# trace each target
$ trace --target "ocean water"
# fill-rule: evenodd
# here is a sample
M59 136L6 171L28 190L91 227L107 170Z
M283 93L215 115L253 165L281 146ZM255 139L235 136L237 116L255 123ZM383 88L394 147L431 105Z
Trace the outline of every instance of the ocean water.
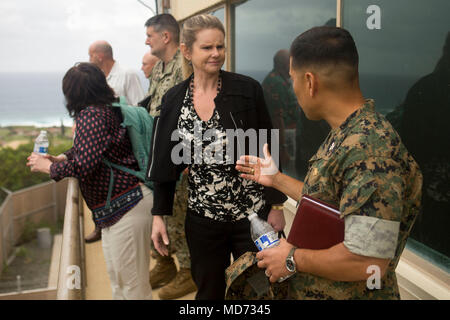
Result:
M52 126L58 126L62 123L67 126L72 126L73 121L69 116L65 108L65 102L62 92L62 80L64 73L0 73L0 126L17 125L34 125L39 127ZM379 76L361 74L360 80L363 93L365 97L374 98L377 110L384 114L390 112L404 100L409 89L420 77L396 76L389 75ZM261 82L270 70L260 71L238 70L239 72L250 76ZM148 87L148 82L140 71L138 72L145 92Z
M65 73L0 73L0 126L17 125L27 125L44 126L61 125L61 120L66 126L71 126L73 122L65 108L65 104L64 97L62 93L62 79Z
M39 127L60 126L62 122L65 126L72 126L73 122L68 113L65 107L65 100L62 91L62 80L65 72L59 73L0 73L0 126L21 125L33 125ZM142 72L138 72L145 92L148 87L148 81L143 77Z

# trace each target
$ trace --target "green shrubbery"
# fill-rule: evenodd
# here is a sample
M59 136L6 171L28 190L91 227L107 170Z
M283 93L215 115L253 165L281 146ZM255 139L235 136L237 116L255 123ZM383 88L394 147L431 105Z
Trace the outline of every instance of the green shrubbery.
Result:
M0 149L0 187L3 187L11 191L15 191L24 188L50 180L49 175L41 173L32 173L29 167L26 166L27 158L33 150L33 142L19 146L16 150L8 147ZM65 138L58 138L58 143L54 144L50 140L49 154L57 155L69 149L72 144L72 140ZM3 201L2 196L3 192L0 192L0 203Z

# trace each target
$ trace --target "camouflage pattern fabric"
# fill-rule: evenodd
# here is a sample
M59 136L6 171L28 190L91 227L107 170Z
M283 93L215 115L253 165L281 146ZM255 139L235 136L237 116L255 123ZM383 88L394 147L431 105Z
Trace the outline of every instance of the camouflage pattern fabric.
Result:
M298 106L297 99L295 95L290 81L282 76L279 72L272 70L263 81L262 84L264 95L268 110L272 119L276 115L281 115L284 121L285 129L295 128L299 121L300 115L300 110ZM296 129L300 131L300 128Z
M344 244L347 249L351 252L359 255L379 258L382 259L394 259L397 246L397 241L399 233L400 222L372 217L352 214L345 216L345 235Z
M175 193L173 209L173 216L166 216L167 229L171 243L171 251L175 252L179 263L180 268L191 268L189 251L185 234L185 222L188 200L188 178L187 174L183 174L181 180L177 185Z
M185 221L187 209L188 195L188 176L183 174L181 179L177 184L174 200L173 211L172 216L164 216L170 243L168 247L169 255L175 254L179 263L180 268L191 268L191 264L188 246L185 235ZM153 240L151 242L152 257L156 258L159 254L154 247Z
M288 292L288 281L271 284L264 272L264 269L259 268L257 265L256 252L246 252L225 270L226 288L225 300L261 300L286 299Z
M172 216L164 216L170 243L169 246L169 255L176 253L180 268L190 268L190 260L189 251L186 240L184 228L187 206L188 193L187 186L187 175L183 175L181 181L178 182L175 194L173 210ZM168 62L163 71L163 63L160 59L154 67L151 74L150 81L150 86L148 94L151 96L150 104L148 108L151 116L159 116L160 112L155 109L160 106L163 95L170 89L177 84L183 81L181 63L182 63L180 51L178 49L172 60ZM153 256L158 255L155 249L152 240L151 247Z
M296 145L295 136L300 134L302 129L300 120L301 112L292 85L291 80L287 77L283 76L279 71L273 69L265 78L262 83L263 92L266 103L272 122L274 129L280 129L280 160L283 172L291 176L295 176L294 162L298 160L294 158L294 152Z
M154 117L159 115L160 112L155 109L160 106L162 98L166 92L174 86L183 81L182 68L182 63L180 50L177 51L172 60L168 62L166 67L161 59L155 65L152 71L151 75L149 79L150 83L149 91L147 96L151 96L151 99L148 108L150 115Z
M310 160L310 168L305 180L303 194L307 194L339 207L342 218L352 215L364 216L399 222L400 226L394 258L391 260L385 275L381 280L381 288L369 290L366 281L352 282L339 282L304 273L298 273L289 279L289 297L293 299L400 299L395 270L414 222L419 212L421 195L422 175L417 164L403 145L398 135L386 119L374 110L373 100L367 100L365 104L346 119L341 126L332 130L315 155Z

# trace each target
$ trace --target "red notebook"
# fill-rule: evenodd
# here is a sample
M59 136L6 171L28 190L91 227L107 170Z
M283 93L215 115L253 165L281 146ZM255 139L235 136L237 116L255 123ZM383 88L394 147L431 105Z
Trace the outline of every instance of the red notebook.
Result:
M299 248L312 249L316 250L329 248L339 243L344 241L344 219L340 219L340 213L337 208L317 199L311 197L307 195L303 195L289 233L287 241Z

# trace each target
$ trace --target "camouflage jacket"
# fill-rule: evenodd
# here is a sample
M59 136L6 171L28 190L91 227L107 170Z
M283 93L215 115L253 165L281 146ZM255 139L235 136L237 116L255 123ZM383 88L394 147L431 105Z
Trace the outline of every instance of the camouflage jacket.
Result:
M272 70L263 81L262 84L264 95L268 110L272 118L276 115L281 115L286 129L294 128L298 125L300 116L300 109L290 81L282 76L279 72Z
M154 117L159 115L160 112L155 109L160 106L163 95L171 88L182 81L183 81L182 68L182 63L180 50L177 51L173 58L164 66L163 60L159 60L154 67L151 74L150 79L149 77L150 83L149 91L147 96L152 96L148 107L150 115Z
M403 145L398 135L386 119L374 110L373 100L367 100L364 106L353 113L339 127L332 130L317 152L310 160L310 166L303 189L303 194L307 194L339 207L342 218L346 218L346 238L347 236L347 217L369 217L375 220L382 219L388 223L397 221L398 227L396 247L394 238L390 244L393 248L391 261L385 275L381 279L381 288L369 290L366 281L352 282L339 282L304 273L298 273L290 279L289 297L293 299L400 299L395 270L413 224L419 211L421 195L422 175L417 164ZM377 235L378 250L382 251L387 240L383 235Z

